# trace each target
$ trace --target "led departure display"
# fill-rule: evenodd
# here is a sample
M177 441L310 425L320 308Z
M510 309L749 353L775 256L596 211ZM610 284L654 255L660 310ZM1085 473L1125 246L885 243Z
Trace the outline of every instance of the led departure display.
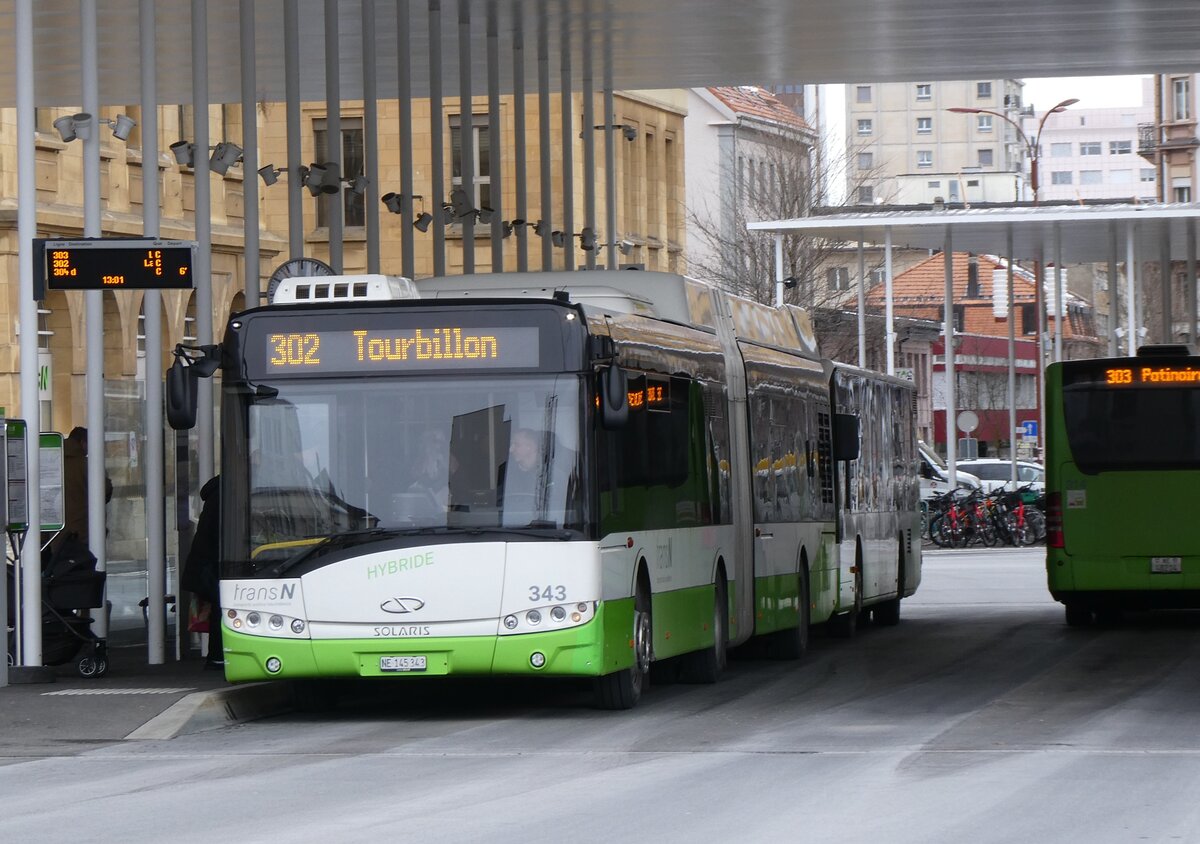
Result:
M168 289L190 289L193 285L193 243L186 241L168 241L152 239L86 239L82 240L39 240L42 249L34 254L44 256L35 275L35 292L49 290Z

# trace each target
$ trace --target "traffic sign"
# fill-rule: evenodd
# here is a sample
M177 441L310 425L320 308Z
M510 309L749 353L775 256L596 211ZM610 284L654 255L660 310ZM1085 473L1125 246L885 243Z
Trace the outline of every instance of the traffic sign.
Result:
M1038 420L1026 420L1020 423L1024 439L1029 440L1036 440L1038 436Z

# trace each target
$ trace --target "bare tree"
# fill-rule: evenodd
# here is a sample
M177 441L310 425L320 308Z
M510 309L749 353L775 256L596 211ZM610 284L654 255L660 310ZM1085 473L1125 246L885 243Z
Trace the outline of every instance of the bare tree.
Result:
M843 162L824 162L820 168L813 167L811 143L797 135L779 135L753 144L754 167L747 167L739 156L740 173L723 174L719 184L733 186L720 201L718 212L710 215L694 207L689 214L689 223L705 247L697 256L689 256L690 273L717 283L729 291L766 303L774 303L776 287L775 234L747 230L747 224L755 221L789 219L807 216L830 195L830 178L842 179ZM784 300L816 311L841 307L852 287L843 267L846 242L796 235L783 236L784 277L792 280L785 289ZM857 187L878 181L878 171L852 168L851 195L857 195ZM826 281L826 269L837 268L832 285Z

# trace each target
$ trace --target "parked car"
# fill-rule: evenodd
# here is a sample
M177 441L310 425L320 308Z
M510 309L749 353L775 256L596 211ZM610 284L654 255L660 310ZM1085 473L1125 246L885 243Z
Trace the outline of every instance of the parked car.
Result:
M918 440L918 449L921 460L920 470L921 500L926 501L936 495L941 495L949 489L949 473L945 462L924 442ZM981 480L969 471L963 471L961 462L956 465L956 475L957 485L960 490L969 490L980 489L982 485Z
M960 461L957 465L960 469L964 469L975 475L981 480L985 491L990 492L1003 487L1011 488L1012 461L1003 459L987 458ZM1040 494L1045 490L1045 472L1042 465L1029 461L1017 460L1017 487L1032 484L1032 489Z

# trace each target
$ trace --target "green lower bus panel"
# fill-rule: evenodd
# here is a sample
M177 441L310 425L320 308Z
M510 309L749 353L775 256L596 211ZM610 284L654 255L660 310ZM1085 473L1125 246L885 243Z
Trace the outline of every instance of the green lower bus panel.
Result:
M222 631L226 678L232 682L321 677L377 677L508 674L519 675L595 676L631 666L632 599L602 603L594 620L578 627L553 632L491 637L456 637L413 639L354 639L320 640L272 638L248 635L227 629ZM544 660L541 667L534 667L534 654L541 654ZM278 660L278 669L272 674L266 666L273 660Z

